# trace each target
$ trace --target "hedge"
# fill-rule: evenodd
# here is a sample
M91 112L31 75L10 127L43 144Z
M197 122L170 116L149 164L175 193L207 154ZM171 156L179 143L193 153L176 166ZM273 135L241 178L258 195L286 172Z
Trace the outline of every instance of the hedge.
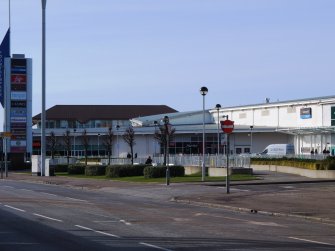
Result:
M105 175L106 173L106 167L108 166L104 165L89 165L85 167L85 175L88 176L98 176Z
M262 165L271 165L284 166L288 166L307 169L316 170L335 170L335 157L329 155L326 159L322 160L309 159L289 158L253 158L251 160L251 164Z
M67 172L68 170L68 165L66 164L58 164L54 165L50 165L50 167L53 167L56 173L57 172Z
M144 170L144 177L147 178L155 178L166 177L166 171L167 167L165 166L155 166L157 167L151 166L146 166ZM185 174L185 168L182 166L170 166L169 169L170 173L170 177L177 177L184 176Z
M123 177L138 176L142 176L143 174L143 172L144 168L148 165L112 165L106 167L106 177L114 178L115 177Z
M68 174L85 174L85 167L87 166L80 164L72 164L74 165L69 165L68 168Z

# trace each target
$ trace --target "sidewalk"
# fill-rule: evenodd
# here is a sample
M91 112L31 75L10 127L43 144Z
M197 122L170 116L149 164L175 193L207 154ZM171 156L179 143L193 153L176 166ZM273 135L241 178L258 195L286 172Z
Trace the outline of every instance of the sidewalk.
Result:
M58 176L48 177L33 176L26 174L10 172L7 179L10 180L39 183L64 186L75 188L100 190L112 193L124 194L155 199L162 199L169 200L180 203L185 203L203 206L214 207L219 207L232 210L270 215L292 217L297 217L312 220L324 221L330 223L335 224L335 180L313 179L295 175L285 174L265 171L255 173L262 179L254 181L236 182L231 182L230 193L226 194L225 182L174 183L169 186L163 184L153 183L144 183L124 182L109 180L99 180Z

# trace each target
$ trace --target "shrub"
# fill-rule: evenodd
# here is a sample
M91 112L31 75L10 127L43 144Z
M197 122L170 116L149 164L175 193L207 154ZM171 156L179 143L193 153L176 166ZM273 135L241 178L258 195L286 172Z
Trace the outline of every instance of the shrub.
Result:
M102 165L90 165L85 167L85 175L88 176L96 176L105 175L106 173L106 166Z
M74 165L69 165L68 168L68 174L85 174L85 165L79 164L72 164Z
M166 166L159 166L155 167L151 166L147 166L144 170L144 177L147 178L155 178L166 177ZM170 177L174 177L183 176L185 175L185 168L182 166L171 166L169 167L170 173Z
M113 165L111 166L107 166L106 169L106 177L123 177L138 176L142 176L143 174L143 172L144 168L148 165Z
M50 167L52 166L54 168L55 172L67 172L68 170L68 165L66 164L58 164L54 165L50 165Z
M323 160L308 159L292 158L252 158L251 160L251 164L267 165L288 166L313 170L335 170L335 157L331 156L330 156Z

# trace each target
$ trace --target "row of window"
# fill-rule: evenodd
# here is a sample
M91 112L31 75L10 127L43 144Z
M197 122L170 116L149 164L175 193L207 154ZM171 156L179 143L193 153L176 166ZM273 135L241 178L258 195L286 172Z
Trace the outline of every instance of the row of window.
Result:
M46 128L55 129L59 128L63 129L68 128L103 128L116 127L118 124L120 127L124 127L129 126L130 122L127 120L93 120L89 121L86 123L81 123L77 121L69 120L49 120L47 121L46 122ZM41 122L38 123L38 128L41 128Z

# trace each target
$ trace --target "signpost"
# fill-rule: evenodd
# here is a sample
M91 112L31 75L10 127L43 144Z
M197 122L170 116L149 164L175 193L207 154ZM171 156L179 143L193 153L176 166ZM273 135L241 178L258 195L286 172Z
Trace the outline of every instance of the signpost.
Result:
M234 128L234 121L229 120L228 115L224 117L228 118L227 119L223 121L220 121L221 127L221 128L226 135L227 133L227 145L226 150L227 162L227 166L226 183L226 192L228 195L230 191L229 168L229 155L230 149L229 142L230 144L229 138L229 134L233 132Z

